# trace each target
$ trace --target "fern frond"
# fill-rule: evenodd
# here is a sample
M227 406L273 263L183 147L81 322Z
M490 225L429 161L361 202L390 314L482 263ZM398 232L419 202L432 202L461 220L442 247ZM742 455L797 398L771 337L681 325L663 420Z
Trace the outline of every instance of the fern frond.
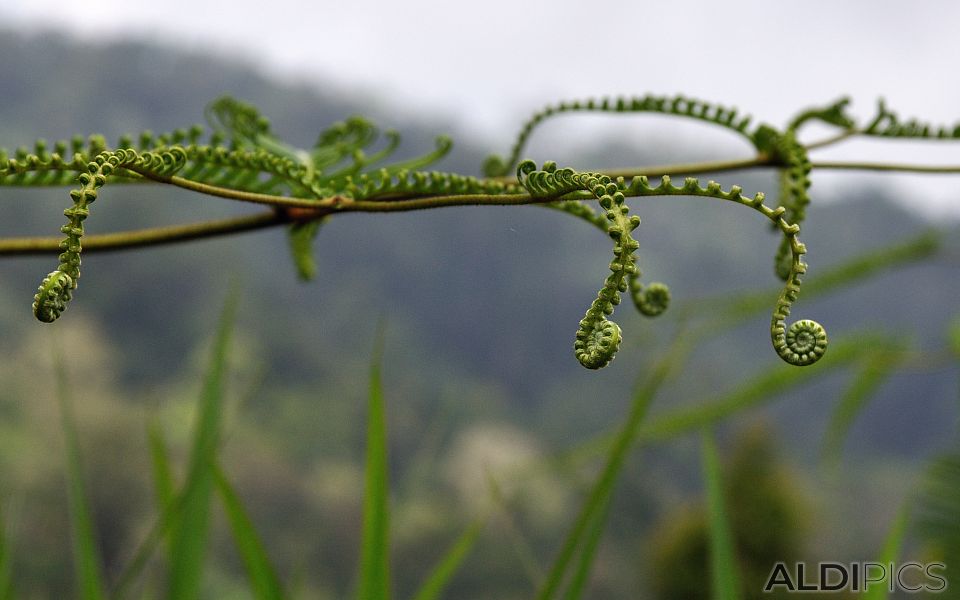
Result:
M621 185L613 182L608 176L592 173L578 173L570 169L557 169L555 163L547 163L538 171L533 161L524 161L518 168L517 173L520 183L533 196L552 196L580 190L587 191L597 199L608 222L607 233L614 241L613 258L609 266L611 273L606 279L596 298L580 322L574 347L577 359L584 366L591 369L603 368L611 362L618 351L621 339L621 329L616 323L607 319L621 300L620 293L627 291L627 277L636 272L633 253L640 246L629 234L641 224L638 216L628 216L629 211Z
M187 159L183 148L175 147L165 152L140 154L130 149L103 152L87 165L87 171L77 176L81 186L69 192L74 204L63 212L69 222L60 229L67 236L60 245L64 252L60 254L58 268L45 277L34 298L33 311L38 320L45 322L53 322L62 314L76 289L80 274L81 239L84 233L83 223L89 215L89 205L97 199L99 189L107 183L107 178L118 168L133 167L158 175L167 175L181 169Z
M750 135L747 131L751 118L747 116L741 116L736 108L729 108L680 95L674 96L657 96L648 94L644 96L591 99L580 101L561 102L554 105L549 105L532 116L522 127L511 150L509 157L505 159L498 155L488 156L483 165L483 173L489 177L506 176L517 163L534 129L545 120L553 116L573 112L608 112L627 113L650 112L692 118L724 127L750 139Z
M802 255L806 253L806 247L798 240L799 226L784 219L786 208L779 206L773 209L763 204L764 196L761 192L751 198L744 196L739 186L732 186L729 191L724 191L718 183L712 181L702 188L696 178L686 178L683 186L675 186L667 175L663 177L659 186L651 187L646 176L633 177L630 184L623 189L626 196L685 195L707 197L730 201L752 208L767 217L782 233L788 241L791 255L786 283L777 300L771 320L771 336L774 348L780 357L788 363L800 366L812 364L821 358L826 350L828 342L825 329L817 322L809 320L800 320L786 328L785 321L790 314L791 307L798 297L801 285L801 276L806 272L807 266L802 260Z
M899 138L952 139L960 139L960 122L951 126L943 125L934 125L914 118L902 122L896 112L889 110L884 100L881 97L878 101L877 113L862 133L866 135Z

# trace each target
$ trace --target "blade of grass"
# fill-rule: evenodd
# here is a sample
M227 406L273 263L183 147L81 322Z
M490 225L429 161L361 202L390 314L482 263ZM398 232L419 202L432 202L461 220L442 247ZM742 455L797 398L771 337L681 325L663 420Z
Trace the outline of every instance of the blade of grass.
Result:
M477 520L470 525L459 537L443 556L415 595L413 600L437 600L461 566L467 556L474 546L483 528L484 520Z
M13 596L12 563L12 546L9 535L9 525L2 504L0 504L0 600L12 600Z
M162 433L156 421L152 421L148 427L148 439L157 504L161 511L173 501L175 494L175 487L173 474Z
M597 548L607 525L607 519L612 499L609 495L598 509L590 524L577 565L565 595L565 600L577 600L581 597L589 576L592 565L595 558Z
M835 463L840 457L844 441L854 421L881 387L886 380L895 373L897 366L902 363L906 355L903 350L892 348L882 348L865 357L862 365L837 403L824 436L821 457L824 462Z
M544 576L542 568L538 562L530 544L522 532L510 510L507 500L500 485L488 468L485 471L488 488L494 509L498 510L504 521L504 526L511 545L527 577L535 591L537 586Z
M885 540L884 544L877 562L882 565L890 565L896 561L900 553L906 534L907 526L909 522L909 513L908 506L904 505L900 510L894 520ZM879 581L865 590L863 596L864 600L881 600L889 597L888 586ZM892 572L889 576L893 576Z
M856 256L849 260L810 276L803 284L803 297L807 300L856 284L888 270L924 259L936 253L940 245L940 234L934 229L908 240ZM762 292L751 292L698 299L685 304L681 309L686 314L695 314L709 315L719 320L718 329L732 327L757 313L769 310L770 298L776 296L776 289Z
M695 431L720 422L752 407L758 407L774 400L781 394L815 380L818 375L855 363L885 343L884 338L870 335L860 335L832 342L830 353L816 365L800 368L778 363L738 387L732 392L696 406L679 408L651 418L640 430L634 444L641 446ZM550 458L546 465L537 464L537 468L572 469L610 450L618 436L617 432L605 432L585 441ZM515 476L525 476L526 471L518 472Z
M189 494L190 489L186 486L182 492L175 496L172 502L166 506L156 519L144 538L133 554L133 557L118 577L110 596L111 600L123 600L132 584L143 572L158 545L167 533L173 529L184 503L185 497Z
M939 456L929 464L925 473L917 509L917 521L918 529L928 547L932 549L937 561L945 565L945 576L948 581L956 579L954 575L960 564L960 448L956 448L950 452ZM936 596L955 600L958 596L956 586L948 586Z
M363 524L358 600L386 600L390 597L389 548L389 529L387 439L384 401L381 377L381 367L384 337L382 322L378 330L371 366L369 386Z
M67 467L66 471L68 503L69 507L76 581L79 588L78 597L82 600L98 600L104 598L103 574L95 539L93 518L86 494L79 441L75 418L70 398L65 365L58 346L54 358L56 385L56 394L61 416L61 425L65 441Z
M860 359L867 354L876 351L877 345L885 343L881 337L858 336L831 343L829 353L816 364L800 368L781 362L768 368L752 379L740 385L732 392L717 399L690 407L676 409L650 420L641 430L640 438L645 442L666 439L711 425L751 407L755 407L770 401L790 389L815 380L823 376L825 372L843 367Z
M199 596L202 572L209 525L210 501L213 485L213 469L216 459L223 406L224 384L226 361L238 296L235 290L230 293L222 313L200 399L181 511L170 532L172 561L170 569L169 597L176 600L196 600Z
M723 493L722 476L716 446L712 435L708 429L703 432L702 457L705 476L709 515L711 580L711 597L715 600L738 600L741 596L740 583L741 579Z
M563 580L566 576L569 565L595 517L603 508L610 496L629 450L634 441L641 423L653 398L660 387L674 369L679 368L688 349L688 344L685 335L678 334L672 347L654 368L653 372L635 394L627 417L615 441L610 448L605 466L589 493L579 514L572 528L568 534L541 590L537 596L538 600L548 600L555 597Z
M175 487L172 470L162 433L156 421L152 421L148 427L148 439L158 512L162 513L170 508L175 498ZM173 551L172 544L168 544L168 556L169 564L173 563ZM171 528L177 528L173 523L176 519L176 514L171 514Z
M216 488L223 503L239 553L243 560L254 596L259 600L280 600L285 597L279 578L276 573L252 521L238 496L219 465L213 465Z

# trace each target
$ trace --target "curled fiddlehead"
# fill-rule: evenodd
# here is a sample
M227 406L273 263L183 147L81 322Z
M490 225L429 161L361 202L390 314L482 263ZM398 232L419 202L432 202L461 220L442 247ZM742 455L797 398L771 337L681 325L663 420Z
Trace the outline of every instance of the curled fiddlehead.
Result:
M63 212L69 221L60 229L66 236L60 245L63 251L59 256L59 267L45 277L34 296L33 311L37 319L43 322L53 322L62 314L76 289L80 274L81 239L84 233L83 223L89 215L89 205L97 199L99 189L104 186L109 176L117 169L129 167L163 176L173 172L183 166L187 156L182 148L175 147L163 152L139 154L130 148L103 152L87 165L87 170L79 175L80 187L69 192L74 204Z
M800 365L816 362L826 349L826 334L816 322L804 320L785 326L806 266L800 259L805 250L796 237L806 204L809 168L804 147L797 142L795 129L812 118L848 128L843 101L801 114L783 134L765 125L748 134L749 118L739 118L735 111L679 96L670 98L648 96L640 98L563 103L537 114L524 129L513 152L517 155L534 127L545 117L571 110L650 111L696 118L717 124L749 137L761 152L778 159L785 168L783 205L773 209L764 206L762 194L746 199L736 186L725 192L713 181L703 189L693 178L676 187L667 176L654 188L641 176L629 182L595 173L579 173L547 162L539 171L531 161L518 165L518 184L497 179L483 179L424 169L450 150L449 138L438 138L437 150L417 158L367 170L389 156L399 143L399 135L388 131L386 147L369 155L365 152L378 137L374 124L356 116L325 130L311 150L299 150L283 143L270 132L269 122L253 107L232 99L218 99L208 111L214 130L207 145L200 143L203 128L180 129L156 136L147 130L136 137L124 135L112 151L100 135L50 145L39 139L32 151L21 147L12 158L0 150L0 184L53 185L69 182L79 172L80 189L70 192L75 204L64 213L68 218L58 269L44 279L34 299L34 312L41 321L53 321L64 311L78 282L83 223L100 188L109 182L161 181L212 194L276 205L281 222L293 222L290 229L291 250L300 276L306 278L316 270L309 247L331 208L374 210L389 206L405 210L428 206L423 197L441 203L467 195L470 203L526 203L530 200L576 215L600 227L615 241L610 273L579 325L575 345L576 358L587 368L600 369L614 358L622 338L619 326L608 318L627 290L640 312L652 316L662 313L670 302L669 290L662 284L641 285L634 254L639 244L630 236L641 220L630 215L624 200L627 196L666 195L697 195L735 201L764 213L784 235L782 273L787 281L771 318L771 335L776 352L786 361ZM602 213L595 213L583 200L598 200ZM283 206L300 206L289 212Z
M487 177L506 176L518 161L532 132L541 122L550 117L570 112L651 112L693 118L718 125L750 138L747 131L751 118L739 115L737 109L717 105L680 95L674 96L657 96L648 94L644 96L592 99L581 101L567 101L548 106L533 115L521 128L508 158L497 155L487 157L482 168Z
M640 283L639 270L635 273L630 275L629 280L629 291L634 304L639 311L646 316L653 317L660 315L668 309L671 297L669 288L665 283L655 282L651 283L645 287Z
M628 216L629 209L624 201L625 196L619 185L606 176L593 173L578 173L569 168L557 170L555 163L547 163L542 170L537 170L533 161L525 161L518 166L517 175L522 186L533 196L559 196L574 191L585 190L597 199L607 221L607 233L614 240L613 259L609 265L610 273L579 325L574 346L576 359L586 368L599 369L608 365L616 355L621 341L621 329L616 323L607 319L621 299L620 293L627 291L626 278L636 271L633 254L639 245L629 234L640 224L639 216Z
M662 314L669 307L670 299L670 292L667 285L659 282L653 282L646 286L641 285L641 279L642 273L634 260L635 270L628 275L628 287L632 301L639 312L645 316L652 317ZM608 228L608 222L605 217L595 212L591 208L580 201L572 200L564 200L543 204L544 207L555 209L577 217L590 223L605 232ZM544 170L548 170L554 164L549 162L544 164Z
M800 320L787 327L785 322L800 291L802 277L808 266L801 260L807 249L799 240L800 225L788 222L784 217L787 208L780 206L772 209L764 204L764 194L758 193L752 197L743 196L740 186L733 186L725 192L718 183L711 181L703 188L695 177L686 178L682 186L676 186L668 176L664 176L658 186L652 187L645 176L633 177L629 186L621 186L626 196L686 195L716 198L737 203L751 208L761 213L779 229L789 242L790 262L785 286L778 297L771 319L771 338L775 351L784 361L801 367L812 364L824 355L828 343L825 329L817 322L810 320Z

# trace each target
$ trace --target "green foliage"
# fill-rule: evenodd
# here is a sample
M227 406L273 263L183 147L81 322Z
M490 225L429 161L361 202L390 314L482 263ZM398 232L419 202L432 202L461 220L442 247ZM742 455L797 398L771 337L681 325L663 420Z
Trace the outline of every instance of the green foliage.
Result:
M774 563L780 561L790 563L800 557L803 523L803 494L794 481L795 477L779 459L773 441L773 433L764 425L753 425L738 435L726 461L722 464L715 444L704 440L701 453L706 479L706 503L680 507L662 518L652 539L653 553L652 573L655 596L661 600L714 598L719 596L757 599L781 596L775 590L772 594L761 591Z
M95 537L95 528L92 511L89 504L83 473L78 433L69 393L69 387L61 355L57 354L55 359L57 380L56 393L61 414L61 425L66 443L67 461L67 486L72 528L72 541L78 597L82 600L100 600L105 598L102 567Z
M669 289L659 282L643 287L634 254L639 244L629 233L639 225L639 216L628 216L625 196L690 195L736 201L763 213L784 236L776 262L787 284L777 303L770 325L775 351L790 364L807 365L819 360L827 346L826 333L819 324L805 319L786 327L785 320L800 290L800 280L807 268L800 258L806 251L797 236L808 198L810 164L794 133L798 121L782 135L766 125L748 133L749 118L738 118L737 111L683 97L665 98L649 96L642 98L562 103L535 115L522 130L510 159L495 169L498 173L514 164L534 127L547 116L572 111L654 112L702 119L737 132L787 168L781 205L774 210L763 205L763 194L746 199L736 185L727 193L712 181L704 188L692 177L675 187L666 176L655 188L641 175L628 181L599 173L579 173L547 163L540 171L528 160L517 165L518 182L422 170L450 151L449 138L439 138L436 151L415 159L372 168L390 156L400 139L395 132L387 132L387 146L368 154L378 135L375 125L358 116L324 130L312 149L297 149L273 135L269 121L252 105L224 96L209 105L206 115L213 128L208 144L201 144L201 126L157 136L148 131L138 135L139 149L133 149L132 136L123 136L111 150L101 136L57 143L52 154L40 139L31 153L24 149L0 162L0 184L22 186L63 184L76 172L81 186L70 193L75 205L67 209L59 266L42 281L34 300L34 313L40 321L52 322L62 314L77 287L80 271L81 240L92 203L106 183L160 182L219 197L274 206L274 215L258 224L290 223L290 244L300 279L310 279L317 269L309 251L321 221L338 212L411 210L461 204L504 204L543 203L599 225L615 242L611 273L579 326L574 353L582 365L595 370L607 365L616 354L621 338L620 327L606 318L627 290L639 312L651 317L662 313L670 303ZM842 125L842 102L830 108L812 112L810 117ZM599 216L580 204L582 200L596 200L603 211Z
M311 220L306 222L292 224L289 229L288 237L291 253L298 276L303 281L309 281L316 275L317 267L312 251L312 247L323 220Z
M752 136L747 132L751 117L739 115L737 109L729 108L680 95L672 97L648 95L642 97L589 99L578 101L567 101L548 106L535 114L524 124L517 136L509 157L505 159L497 155L488 156L482 169L488 177L505 176L520 162L523 151L534 129L545 120L556 115L579 112L654 113L692 118L724 127L744 136L752 141Z
M12 565L13 559L10 539L8 535L8 524L5 513L0 505L0 600L10 600L13 596L14 592L12 574L13 569Z
M280 580L270 560L252 521L235 490L219 466L215 464L213 468L216 487L230 523L236 545L244 562L251 588L257 600L280 600L285 597Z
M854 420L889 377L893 375L901 362L907 357L905 349L891 345L887 347L881 346L866 356L860 368L837 403L824 439L822 454L825 460L838 460L842 449L842 445Z
M363 530L361 550L359 587L357 595L359 600L386 600L391 597L391 587L389 563L389 497L385 406L380 369L383 340L383 326L379 331L377 345L371 365L368 402Z
M413 600L438 600L453 577L462 565L467 556L476 543L483 529L483 521L478 521L471 524L460 536L443 556L415 595Z
M905 505L898 513L891 526L876 562L883 565L894 564L900 556L909 522L909 510ZM888 585L884 582L879 582L869 586L864 593L865 600L882 600L891 596ZM893 578L893 573L888 576Z
M399 134L388 130L382 140L375 125L363 117L350 117L323 130L312 147L300 149L281 140L255 107L227 96L215 100L206 111L212 130L205 143L203 127L123 137L112 147L99 135L49 145L44 140L0 157L0 185L22 187L74 184L56 270L44 279L34 300L34 315L43 322L56 321L72 298L79 279L85 220L104 186L156 183L270 207L266 223L288 226L291 255L300 279L310 279L318 272L311 248L320 230L338 213L403 211L461 205L538 205L570 214L602 230L613 241L613 258L600 290L579 325L574 344L576 358L587 368L598 369L610 364L621 345L622 331L610 318L627 291L640 314L657 317L669 308L672 293L663 283L642 284L634 234L641 221L626 205L626 198L681 196L710 198L749 207L767 219L781 240L776 256L777 273L786 283L775 301L770 333L776 353L788 364L762 367L735 389L696 405L670 409L645 421L648 406L671 375L681 371L693 343L753 313L772 293L724 302L716 298L697 308L695 316L713 318L712 328L678 334L671 350L660 354L634 396L627 416L603 447L605 459L539 590L539 599L584 597L608 522L615 492L632 447L707 428L840 368L859 367L845 397L838 403L827 446L836 453L851 423L881 382L900 367L910 351L875 333L838 338L827 358L812 369L796 370L787 365L811 365L823 357L828 343L824 328L810 319L786 324L807 270L799 230L810 203L810 175L815 166L797 133L803 124L815 119L852 133L931 138L930 127L901 122L881 104L880 115L862 132L846 113L847 99L800 113L782 131L765 124L750 130L750 119L733 110L683 96L564 102L536 114L522 129L509 158L488 158L485 178L426 169L451 151L450 139L439 137L435 149L416 158L385 164L400 144ZM159 427L150 427L149 438L159 517L115 587L115 597L122 597L160 543L166 542L170 598L202 597L204 559L211 529L211 497L218 493L255 598L284 598L285 592L251 517L219 463L226 358L235 299L230 299L222 317L201 398L185 480L179 490ZM777 206L766 206L763 193L745 196L741 188L685 177L679 186L667 174L653 181L638 168L626 173L582 172L547 162L540 168L520 156L535 127L552 115L587 111L626 113L647 112L699 120L731 130L758 150L755 165L781 169L781 188ZM691 563L714 561L713 594L719 598L736 598L750 588L768 557L793 557L798 534L791 488L772 465L769 448L758 442L739 453L725 473L711 435L705 434L702 459L707 483L708 510L684 529L678 554ZM362 537L357 595L365 600L391 598L390 496L381 336L370 367ZM88 507L84 505L75 429L63 411L80 597L101 597L103 588ZM825 273L805 291L823 293L933 252L937 240L930 235L853 260ZM439 599L479 540L486 516L472 521L425 578L414 600ZM8 588L10 563L7 539L0 534L0 599ZM901 544L907 521L896 522L884 558ZM120 234L109 247L133 245ZM51 249L47 239L35 248ZM516 167L516 181L505 176Z
M721 470L715 442L710 432L703 433L702 452L706 484L709 518L710 544L710 564L712 599L717 600L738 600L741 596L741 582L732 532L729 522L723 488Z
M203 565L209 527L210 500L215 483L214 467L219 444L223 408L225 368L238 294L232 292L221 317L198 407L193 439L182 500L179 504L176 521L170 532L170 551L171 559L169 584L169 597L180 599L199 598Z
M921 494L916 511L916 519L919 532L931 547L931 554L946 565L946 569L943 573L948 581L953 581L960 561L960 451L954 450L938 457L929 465L921 486ZM949 599L959 597L955 586L948 585L942 596Z
M577 598L581 592L603 528L606 523L605 517L613 490L629 452L639 433L639 428L656 393L678 365L688 350L688 343L682 336L674 343L674 347L657 363L635 392L628 414L607 454L604 466L588 494L574 524L569 531L544 583L537 595L537 600L549 600L556 598L564 579L570 576L570 564L579 551L580 557L568 589L568 598Z
M15 152L0 151L0 185L24 187L67 184L75 175L81 186L70 193L74 205L67 209L58 268L43 279L32 306L37 319L51 323L62 314L78 285L84 223L102 187L108 183L160 182L234 200L270 205L274 212L254 224L233 222L235 229L289 223L292 256L300 279L311 279L317 270L310 249L321 222L334 213L403 211L466 204L543 204L599 225L615 242L611 273L578 327L574 354L585 367L598 370L611 362L621 344L621 328L607 318L627 290L640 313L653 317L668 309L670 290L661 283L641 284L635 254L639 244L630 234L639 224L639 216L629 216L624 199L631 196L684 195L718 198L749 206L767 217L783 237L774 260L777 275L787 283L777 300L771 321L772 343L780 358L799 367L817 362L827 349L827 335L822 325L807 319L785 324L808 266L800 259L807 249L797 238L808 207L812 164L797 131L813 119L844 130L844 135L862 134L901 137L958 137L944 126L936 130L912 120L904 124L881 101L877 116L861 131L846 111L849 98L801 112L782 131L765 123L750 130L750 120L733 109L682 96L668 97L651 96L562 102L534 114L519 132L509 158L488 158L485 179L424 169L450 151L450 138L438 137L436 150L421 157L380 166L399 145L399 134L388 130L384 147L372 149L380 136L375 125L363 117L353 116L322 131L312 149L299 149L281 140L272 132L269 120L251 105L224 95L208 105L207 118L213 130L208 143L201 143L204 128L196 126L156 136L147 130L138 136L139 149L133 149L133 136L123 136L112 150L99 135L57 142L51 152L45 139ZM726 193L714 181L703 187L692 177L677 187L665 176L657 187L638 174L629 180L602 173L582 173L547 162L541 170L519 158L535 128L550 116L586 111L621 113L648 112L696 119L729 129L749 141L758 152L758 163L782 168L779 206L765 207L762 193L747 199L735 185ZM157 231L155 238L182 239L184 232ZM13 240L9 251L24 252L35 246ZM581 204L583 200L599 202L600 215ZM221 223L204 234L217 235L232 225ZM518 182L503 178L516 164ZM135 241L121 236L110 240L121 245Z
M901 121L896 113L890 110L883 99L879 99L876 115L862 132L867 135L887 137L904 138L960 139L960 123L952 126L941 125L937 126L915 119L911 119L905 122Z

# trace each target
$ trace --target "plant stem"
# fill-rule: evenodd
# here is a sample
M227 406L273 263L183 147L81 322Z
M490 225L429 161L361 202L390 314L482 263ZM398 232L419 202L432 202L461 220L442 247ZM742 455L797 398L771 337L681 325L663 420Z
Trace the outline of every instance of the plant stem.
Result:
M84 236L84 252L106 251L142 247L211 237L259 229L287 222L288 218L275 210L248 216L183 225L179 225L97 235ZM0 255L31 255L56 253L60 252L61 237L0 238Z
M809 143L805 146L808 151L825 147L830 146L854 136L863 133L859 130L855 129L849 129L824 139Z
M956 165L949 165L937 166L895 163L846 162L839 161L812 162L813 169L833 169L856 170L886 171L893 172L909 172L933 174L953 174L960 173L960 166Z
M180 225L87 236L84 241L84 250L94 252L143 247L218 236L260 229L296 221L310 221L333 213L358 212L399 212L452 206L519 205L553 202L559 197L532 197L527 194L472 194L437 196L404 196L366 200L355 200L342 196L313 199L302 199L243 191L197 182L177 176L162 176L130 169L145 178L139 182L159 182L217 197L272 206L277 210L241 217ZM759 155L754 158L641 167L605 171L609 177L628 177L643 174L649 177L687 175L777 166L771 157ZM813 169L860 170L938 174L960 174L960 165L932 166L889 163L824 161L813 163ZM0 239L0 255L31 255L57 253L61 251L59 237L25 237ZM808 149L825 147L858 134L858 130L849 130L807 145ZM506 181L514 177L491 178ZM574 193L569 198L579 199Z

